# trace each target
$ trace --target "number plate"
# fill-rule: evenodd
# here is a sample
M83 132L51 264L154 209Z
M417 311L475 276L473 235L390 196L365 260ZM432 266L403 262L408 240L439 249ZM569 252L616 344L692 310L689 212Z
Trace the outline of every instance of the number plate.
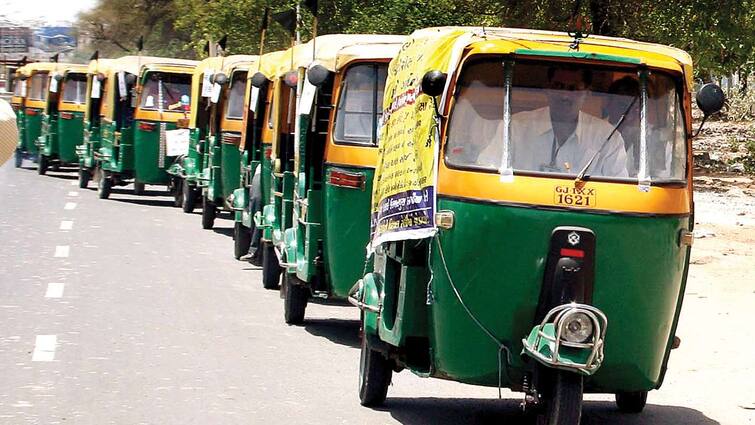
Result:
M582 188L580 189L573 186L556 186L554 190L554 203L558 205L575 207L596 208L596 192L594 188Z

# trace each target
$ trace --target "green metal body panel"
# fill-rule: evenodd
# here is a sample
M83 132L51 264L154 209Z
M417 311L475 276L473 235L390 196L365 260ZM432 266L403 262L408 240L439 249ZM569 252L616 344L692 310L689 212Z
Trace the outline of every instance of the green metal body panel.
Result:
M24 109L24 127L22 145L20 146L20 150L27 153L34 154L38 153L37 141L41 134L41 130L43 114L43 110L38 108L27 108ZM33 115L29 115L30 111Z
M16 121L18 132L17 149L23 149L26 138L25 135L26 122L25 117L26 117L25 112L25 108L20 105L16 113Z
M83 121L83 127L82 144L78 151L79 165L85 168L94 168L96 164L95 156L95 152L99 151L101 144L101 134L99 125L93 125L88 121Z
M202 144L202 153L199 157L201 158L201 168L196 177L197 187L206 188L209 183L212 170L212 166L213 158L217 158L219 156L213 154L216 137L212 134L211 136L207 136Z
M369 214L374 169L326 165L324 191L317 193L322 197L318 203L323 212L322 230L318 236L323 239L323 263L327 278L328 288L331 296L345 298L353 285L363 274L366 260L366 246L368 242L370 229ZM365 184L363 188L357 188L337 186L330 183L330 173L334 170L365 175ZM311 256L306 259L313 264L316 257ZM308 245L316 245L317 241L307 240Z
M454 211L455 217L453 229L441 231L438 239L445 256L447 269L469 310L500 340L506 342L512 353L512 364L503 371L504 386L520 383L524 368L523 359L516 355L522 351L521 339L529 334L533 326L552 231L558 226L577 226L591 229L596 235L595 262L595 278L592 304L608 316L604 365L586 381L586 391L605 392L650 390L659 386L664 371L663 364L669 350L673 325L677 319L688 257L686 248L680 248L677 240L680 230L689 228L689 217L637 216L550 210L456 200L440 197L437 209ZM438 249L438 242L432 241L430 252L430 266L408 267L401 274L399 289L384 293L380 338L400 347L403 335L419 335L429 338L432 375L472 384L498 386L498 348L469 317L454 294ZM404 316L401 329L396 318L414 311L425 312L428 326L423 330ZM432 272L431 294L432 304L425 307L430 272ZM384 255L377 255L374 270L380 270ZM387 283L392 276L383 276Z
M162 165L160 162L161 140L161 132L175 129L177 124L170 122L160 122L137 120L134 125L135 130L133 150L134 154L133 168L135 181L147 184L168 184L169 180L169 176L166 170L175 160L175 157L163 156ZM151 131L145 130L140 127L140 123L149 123L155 125Z
M267 224L271 227L271 235L270 239L274 245L282 248L284 241L284 231L292 226L293 218L293 209L294 173L290 171L284 171L280 177L276 176L272 176L272 186L271 197L272 211L274 215L274 219L270 221L268 213L263 215L268 220Z
M132 178L134 169L134 132L133 127L121 128L120 135L116 135L116 122L106 123L103 122L101 130L101 138L98 158L98 162L102 169L107 171L113 174L117 174L124 178Z
M261 162L261 205L262 212L270 205L272 194L272 162L269 153L265 154L264 152L270 150L270 145L263 145L263 156ZM243 211L240 218L243 225L251 229L255 217L248 213L248 204L242 205ZM263 212L260 217L258 225L263 231L262 237L267 240L271 239L270 229L263 217L265 216ZM257 165L257 161L252 161L249 166L249 174L253 173ZM245 181L242 175L241 181ZM246 172L244 169L242 173ZM249 190L248 187L244 189ZM245 199L248 201L248 197Z
M211 199L219 207L225 206L225 202L228 197L240 184L240 167L241 155L237 146L225 143L220 143L212 148L212 155L208 186L208 199ZM220 137L222 140L222 132Z
M84 112L72 112L64 111L71 118L63 118L58 111L50 115L46 114L43 117L42 132L39 139L42 153L46 156L53 159L58 159L64 163L78 163L77 146L82 145L84 124L83 122Z

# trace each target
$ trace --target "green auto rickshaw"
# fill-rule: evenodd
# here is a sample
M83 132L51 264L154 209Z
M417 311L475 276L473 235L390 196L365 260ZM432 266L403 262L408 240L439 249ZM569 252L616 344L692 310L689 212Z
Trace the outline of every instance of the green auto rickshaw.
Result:
M116 78L114 73L110 73L112 66L116 63L116 59L101 59L97 58L91 60L87 67L86 82L86 103L84 113L82 139L82 143L75 148L79 163L79 177L78 182L80 188L87 188L96 168L97 162L95 155L99 154L101 135L102 118L111 110L108 104L103 105L103 94L107 94L104 90L107 85L107 77Z
M260 220L259 213L271 197L271 152L272 140L275 133L272 112L275 74L285 56L286 51L275 51L260 56L257 63L248 72L247 89L244 98L244 116L241 128L241 138L239 146L240 159L238 184L228 197L228 202L234 212L234 257L239 259L254 250L249 261L258 266L262 266L262 257L260 248L261 230L256 228L255 219Z
M36 143L39 151L38 174L45 174L49 166L57 167L61 164L78 164L77 148L83 143L83 124L86 105L87 73L87 66L58 63L52 71L48 85L48 92L45 109L43 113L41 134Z
M16 121L18 132L17 148L15 154L15 168L21 167L24 158L28 153L24 150L19 150L24 147L25 133L25 101L27 94L27 89L28 73L27 68L25 65L16 69L13 75L12 82L13 92L10 103L16 115Z
M181 206L184 212L192 213L201 195L201 189L197 181L205 168L208 132L213 117L211 100L214 86L213 77L221 71L224 57L216 56L199 61L193 71L191 87L191 103L187 124L181 120L177 121L177 127L188 127L189 139L189 144L186 152L178 156L166 171L171 177L174 189L175 201L176 206Z
M176 121L189 119L191 79L195 61L177 59L133 56L119 59L111 71L115 78L108 78L104 98L107 103L104 107L111 118L102 123L100 147L97 159L99 172L98 181L98 194L101 199L108 198L113 185L125 185L133 181L135 194L143 194L145 184L160 184L170 186L171 182L166 170L176 157L186 153L188 146L188 135L184 129L177 129Z
M414 32L388 69L371 212L370 272L355 284L350 301L363 309L359 396L363 405L378 405L385 399L392 372L407 368L417 375L524 392L524 405L536 413L539 423L575 425L580 421L583 393L614 393L621 412L641 412L649 390L661 387L671 351L679 343L675 336L686 281L693 227L691 118L692 60L686 52L666 46L592 35L588 38L554 32L499 28L432 28ZM707 115L724 105L721 90L708 85L698 93L698 104Z
M240 166L240 150L245 111L244 101L247 90L248 71L256 65L258 56L244 55L236 55L223 58L222 69L213 79L221 86L218 99L211 99L212 117L207 139L205 167L198 180L202 193L202 228L211 230L219 209L230 210L229 196L239 186Z
M370 197L377 150L377 131L382 109L382 99L389 61L397 54L406 37L390 35L326 35L315 39L315 60L298 68L301 96L296 109L297 129L293 155L294 165L292 225L285 229L283 241L278 245L283 271L284 320L291 325L303 322L307 302L312 297L323 300L345 300L354 283L364 272L364 248L369 238L369 219Z
M21 85L18 98L23 98L22 106L19 110L20 115L18 119L19 129L19 141L16 151L16 166L20 167L24 157L38 161L38 153L37 140L41 133L43 115L47 105L48 87L51 73L58 64L49 62L29 63L17 71Z

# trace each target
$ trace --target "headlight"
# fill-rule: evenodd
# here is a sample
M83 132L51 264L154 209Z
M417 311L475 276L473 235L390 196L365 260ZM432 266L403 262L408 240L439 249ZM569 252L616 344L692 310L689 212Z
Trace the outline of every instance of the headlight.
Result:
M594 331L594 327L591 319L585 313L577 312L567 316L562 322L562 330L561 337L566 341L576 343L586 343L592 336Z

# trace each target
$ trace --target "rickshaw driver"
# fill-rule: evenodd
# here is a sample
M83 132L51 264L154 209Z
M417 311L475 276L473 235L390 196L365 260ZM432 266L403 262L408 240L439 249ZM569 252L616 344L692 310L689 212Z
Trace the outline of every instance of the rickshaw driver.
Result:
M533 110L520 112L513 115L511 121L511 134L514 169L535 171L558 172L572 174L578 174L595 153L600 151L590 169L590 174L612 177L628 177L626 152L623 139L618 131L606 142L614 127L609 122L584 111L585 101L588 97L592 76L590 70L550 67L547 72L548 80L546 94L548 106Z

